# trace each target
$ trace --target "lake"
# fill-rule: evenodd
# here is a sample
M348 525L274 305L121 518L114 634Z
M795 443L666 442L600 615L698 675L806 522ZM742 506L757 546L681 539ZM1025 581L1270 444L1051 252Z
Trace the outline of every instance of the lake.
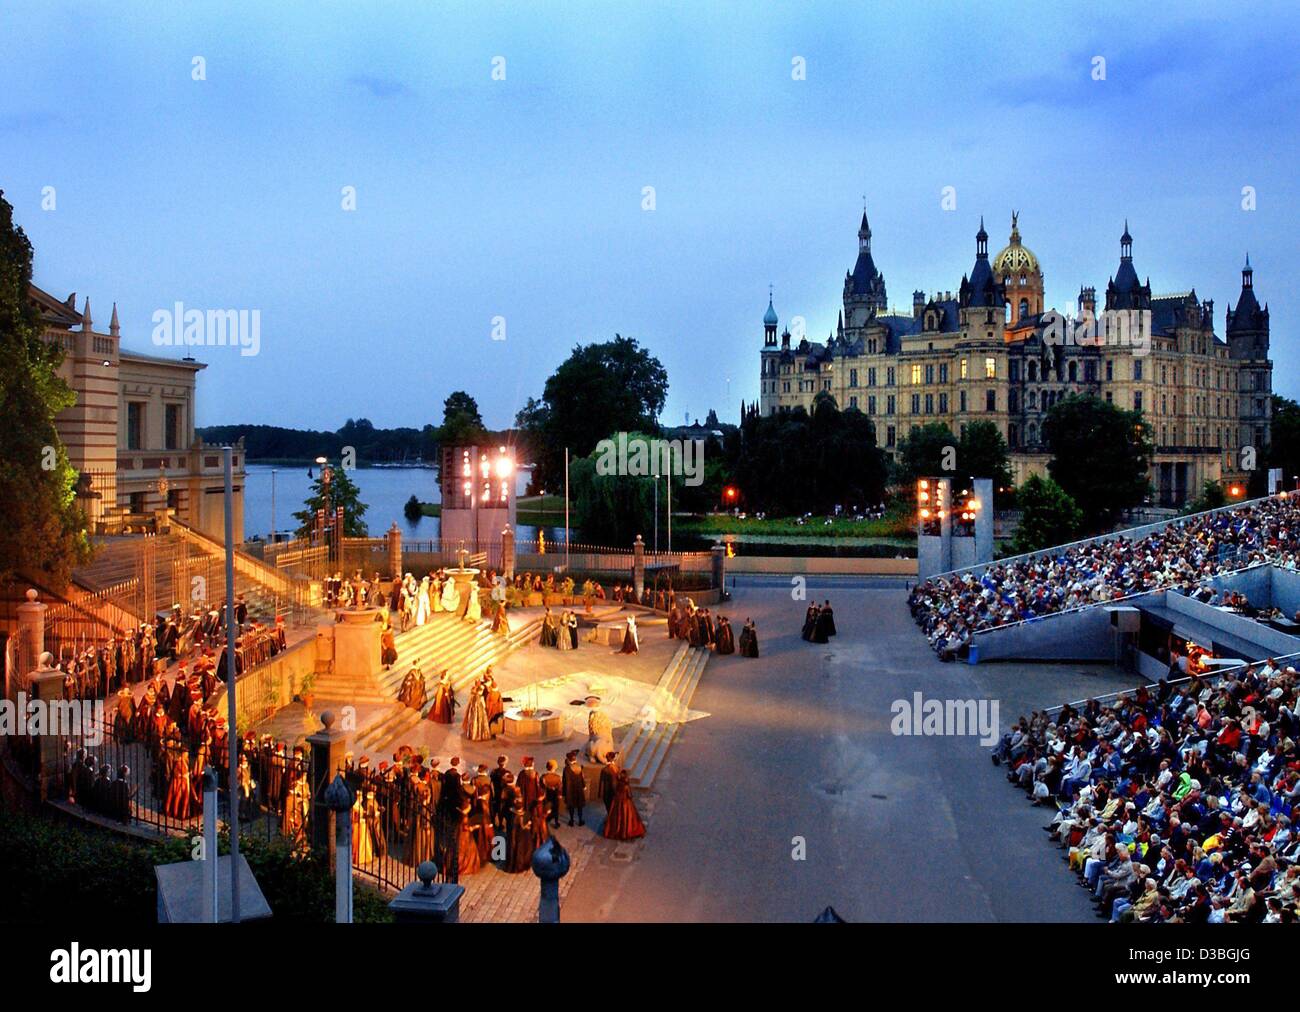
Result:
M382 536L395 521L406 539L433 539L440 536L440 519L435 517L422 517L409 521L404 513L405 502L414 494L421 502L440 502L440 494L435 469L426 467L362 467L350 471L349 476L359 488L361 500L369 507L363 518L371 536ZM248 463L244 488L244 538L266 537L272 529L272 487L274 482L274 526L281 533L297 528L292 513L301 510L312 488L307 466L276 466ZM519 524L516 536L521 540L536 539L538 528ZM547 539L554 541L563 541L563 528L543 528ZM529 475L527 471L520 471L516 493L523 496ZM311 467L314 476L319 468Z

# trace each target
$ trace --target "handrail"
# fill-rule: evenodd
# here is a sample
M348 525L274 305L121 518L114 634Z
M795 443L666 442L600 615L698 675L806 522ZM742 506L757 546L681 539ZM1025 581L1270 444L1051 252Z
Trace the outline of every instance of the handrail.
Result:
M1137 691L1141 688L1159 689L1159 682L1090 698L1057 705L1043 710L1044 714L1058 713L1066 706L1077 709L1091 701L1103 704L1107 701L1112 701L1123 695L1128 695ZM1254 661L1219 670L1213 673L1187 677L1165 682L1169 687L1191 682L1195 677L1205 681L1213 681L1221 679L1231 673L1245 670L1263 663L1262 661ZM1300 652L1275 656L1269 659L1279 662L1291 660L1300 660Z
M1105 606L1155 593L1161 593L1179 589L1171 585L1154 587L1124 595L1120 597L1091 602L1068 609L1044 614L999 625L985 627L974 631L972 637L984 633L1008 629L1057 617L1080 612L1092 608ZM1264 566L1273 567L1275 563L1267 561L1260 561L1238 569L1219 572L1203 579L1207 580L1236 575Z
M1279 496L1275 494L1194 513L1172 517L1165 520L1130 528L1126 528L1060 545L971 565L933 575L930 579L953 576L964 572L980 570L994 565L1009 565L1018 562L1057 554L1086 545L1125 538L1136 539L1159 531L1176 524L1257 505Z

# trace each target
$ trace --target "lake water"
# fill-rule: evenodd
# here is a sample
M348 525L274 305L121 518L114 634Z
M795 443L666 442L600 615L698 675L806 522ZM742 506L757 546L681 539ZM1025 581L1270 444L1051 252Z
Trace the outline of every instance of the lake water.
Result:
M356 468L348 475L359 488L361 500L369 507L363 518L371 536L381 536L395 521L406 539L432 539L440 536L440 519L435 517L421 517L411 522L404 514L404 505L413 493L421 502L440 502L440 494L435 469L423 467L388 467L384 468ZM307 466L274 466L250 463L246 467L244 494L245 537L267 536L272 528L272 486L274 481L274 526L282 533L296 529L297 523L291 514L301 509L312 488ZM516 529L519 540L536 539L537 528L522 524ZM552 541L563 540L563 528L544 528L546 537ZM524 494L528 473L521 471L518 480L517 494Z

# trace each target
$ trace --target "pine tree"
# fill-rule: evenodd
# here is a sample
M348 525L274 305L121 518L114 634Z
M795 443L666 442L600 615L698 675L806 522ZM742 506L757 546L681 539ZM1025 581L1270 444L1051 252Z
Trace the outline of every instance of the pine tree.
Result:
M299 522L298 537L308 537L312 533L317 511L323 509L333 511L342 506L344 513L343 536L348 537L367 537L369 532L367 526L362 518L368 507L360 498L359 488L349 476L348 471L338 466L327 465L330 477L327 497L325 479L326 467L322 467L312 482L310 494L304 502L304 509L293 514Z

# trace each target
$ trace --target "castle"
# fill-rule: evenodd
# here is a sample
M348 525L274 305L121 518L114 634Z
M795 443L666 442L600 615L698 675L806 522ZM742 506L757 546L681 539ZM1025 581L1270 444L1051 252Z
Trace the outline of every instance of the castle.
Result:
M1153 295L1149 281L1138 280L1127 222L1120 240L1120 262L1098 311L1096 288L1081 288L1077 319L1044 307L1044 277L1039 259L1022 241L1015 213L1007 246L991 258L982 218L973 266L955 292L913 292L911 311L889 309L884 276L873 259L871 230L864 210L858 234L858 257L844 281L843 304L836 330L823 344L802 338L793 346L788 328L778 337L779 320L771 298L763 321L759 411L764 415L811 405L825 391L841 409L861 409L874 423L878 444L893 457L900 441L926 423L941 422L958 435L973 421L993 421L1007 442L1015 482L1045 471L1050 454L1042 439L1042 423L1053 404L1071 394L1092 394L1125 409L1141 411L1155 443L1150 475L1155 504L1177 507L1200 494L1203 483L1244 480L1253 447L1261 463L1270 435L1272 392L1268 308L1257 301L1248 256L1236 307L1227 311L1224 339L1214 333L1213 300L1200 300L1195 291Z

